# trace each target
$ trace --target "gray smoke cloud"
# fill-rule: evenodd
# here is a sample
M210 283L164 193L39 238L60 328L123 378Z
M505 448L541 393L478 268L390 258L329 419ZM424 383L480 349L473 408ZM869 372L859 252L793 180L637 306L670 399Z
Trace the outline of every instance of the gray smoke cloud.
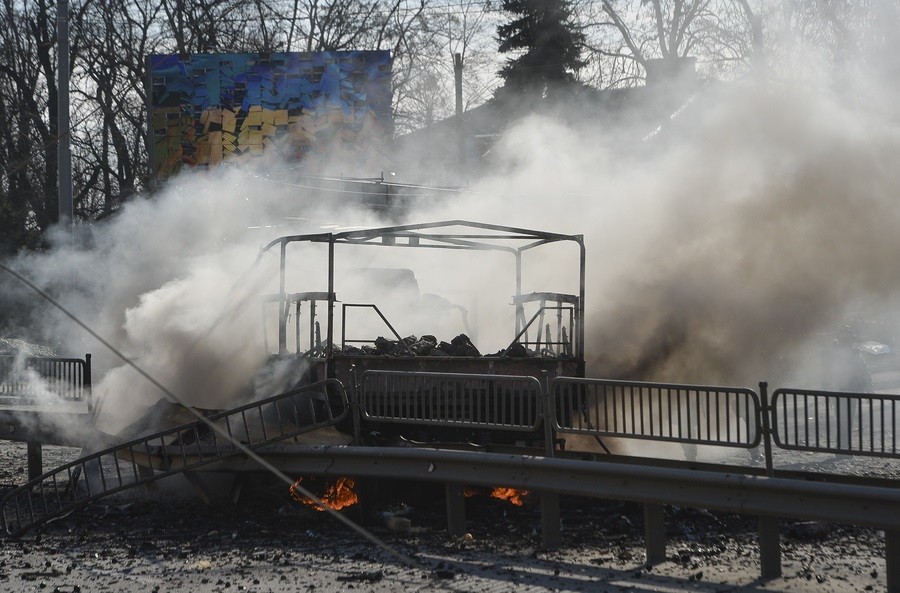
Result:
M12 264L54 295L66 306L187 403L206 408L225 408L246 397L250 379L266 358L261 336L260 298L263 294L275 292L275 258L256 261L261 245L278 235L308 231L320 221L330 221L338 210L342 217L371 225L378 218L372 213L341 201L324 201L314 192L260 179L260 169L277 178L286 176L282 163L256 160L207 171L188 172L173 180L157 195L128 202L112 220L79 230L79 239L73 248L64 236L56 236L57 246L45 252L21 254ZM69 356L94 352L95 398L103 401L101 427L115 431L163 394L51 307L4 278L5 298L21 311L6 324L5 332L41 343L53 344L58 353ZM295 270L303 277L303 262Z
M469 191L386 215L361 207L356 199L259 179L260 169L276 180L292 180L290 168L273 160L187 173L172 181L156 197L129 202L113 220L91 227L84 247L22 255L14 262L189 403L206 408L223 408L246 396L246 387L265 358L259 298L274 291L275 259L268 255L253 268L261 244L287 233L458 218L585 235L588 247L587 352L589 376L738 384L817 377L809 356L788 354L810 351L819 334L840 328L850 314L893 314L900 281L894 254L898 252L900 120L894 93L877 76L865 74L847 88L823 82L751 81L706 85L636 105L614 117L595 122L589 113L566 109L528 116L514 124L485 158L484 173L471 181ZM479 348L485 353L504 347L512 336L513 269L509 259L359 247L341 258L339 273L374 268L413 269L420 293L434 293L465 305L479 321ZM29 313L8 324L7 333L55 343L62 354L94 351L101 377L96 388L112 431L162 395L46 307L25 307ZM562 246L529 256L524 290L577 291L577 252ZM325 290L322 253L309 251L294 257L288 291ZM402 316L410 308L398 300L393 317L401 334L440 333L426 317ZM25 304L25 294L4 284L5 298ZM356 298L377 297L378 290L348 286ZM356 171L346 160L329 170ZM398 161L407 172L416 169L410 158Z
M824 84L755 82L710 85L690 95L676 116L649 140L639 140L642 130L569 125L552 116L533 116L518 123L494 150L491 174L474 186L476 193L447 209L446 216L467 215L496 222L585 234L588 245L587 358L591 375L607 377L744 384L803 375L786 356L817 339L816 334L840 329L850 314L891 314L900 283L895 261L900 210L897 206L898 169L892 165L900 154L899 114L879 85L869 79L868 86L837 90ZM552 270L558 280L561 266L550 264Z

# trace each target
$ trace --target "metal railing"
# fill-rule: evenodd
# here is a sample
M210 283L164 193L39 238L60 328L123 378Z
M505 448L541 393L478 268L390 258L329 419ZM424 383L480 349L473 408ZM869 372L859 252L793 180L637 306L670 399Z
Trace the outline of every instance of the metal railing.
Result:
M900 413L900 395L847 393L792 389L779 389L773 393L771 402L773 440L780 449L840 454L899 458L897 436L897 418Z
M223 439L203 421L199 420L132 440L83 457L47 472L6 495L0 502L0 513L5 531L16 536L37 524L68 513L97 499L223 459L239 452L232 441ZM206 420L218 425L231 437L251 448L272 444L341 422L349 412L349 403L343 386L338 380L330 379L272 397L208 416ZM340 409L335 410L335 394Z
M545 386L535 377L371 370L364 372L354 395L359 411L359 421L428 426L472 428L505 431L538 431L545 420L547 443L555 440L555 433L635 439L697 445L764 450L766 468L772 471L772 447L788 450L898 458L897 425L900 412L900 396L782 389L768 395L766 383L760 383L760 392L747 388L556 377Z
M593 437L606 452L610 451L602 439L610 437L751 450L751 458L764 462L767 475L774 475L773 449L839 454L899 458L896 428L900 411L900 395L884 395L781 389L769 395L767 383L760 383L760 392L747 388L557 377L545 385L535 377L369 370L364 373L353 395L359 413L353 417L356 437L362 421L432 427L538 432L542 427L548 456L553 456L558 435L572 434Z
M375 343L375 340L369 339L347 339L346 334L347 322L346 324L347 309L351 308L370 309L374 310L397 340L397 344L404 347L404 350L408 350L409 345L403 343L403 339L394 327L380 310L377 305L368 303L342 303L341 340L341 348L343 349L347 344L360 343Z
M598 437L623 437L661 441L747 448L759 446L761 435L759 426L760 410L760 398L756 392L745 388L635 382L557 377L549 384L556 431L565 433L586 434Z
M541 351L541 346L550 349L551 345L559 347L555 353L570 356L572 352L571 336L574 325L575 307L560 304L555 306L541 305L531 318L524 325L504 351L504 354L517 342L525 346L534 346L537 351ZM551 336L551 325L543 322L545 311L557 311L558 315L557 330L557 338L554 342ZM540 316L540 320L537 324L537 335L535 340L528 340L528 331ZM562 323L562 312L568 313L568 326Z
M355 431L362 422L543 434L550 458L556 441L554 433L623 438L750 449L765 444L767 469L772 470L772 446L788 450L898 458L896 431L900 396L780 389L769 396L764 382L759 393L747 388L620 381L558 377L547 383L530 376L522 376L365 370L353 393ZM204 465L234 454L236 450L200 420L118 445L68 463L31 481L0 500L3 525L11 533L22 532L34 524L62 515L93 500L155 479ZM324 427L344 422L352 410L342 383L332 379L207 417L250 448L273 443Z
M22 359L15 356L0 356L0 403L47 403L48 396L68 401L85 402L91 407L91 355L87 354L85 359L50 357L29 357Z
M545 413L542 383L533 377L522 376L415 372L370 370L363 373L357 395L357 400L362 420L392 423L514 431L538 431Z

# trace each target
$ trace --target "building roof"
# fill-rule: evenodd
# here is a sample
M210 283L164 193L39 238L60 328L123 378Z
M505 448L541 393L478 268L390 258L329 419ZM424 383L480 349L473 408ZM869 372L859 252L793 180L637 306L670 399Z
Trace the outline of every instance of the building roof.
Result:
M476 169L502 134L518 121L527 116L536 113L552 114L563 121L582 129L586 124L611 130L623 130L641 140L656 135L683 107L702 86L696 83L674 85L666 84L597 90L587 87L563 99L544 99L542 105L523 109L510 109L493 99L463 114L465 157L469 170ZM459 155L452 147L458 146L458 119L453 116L394 139L395 153L401 163L414 163L418 166L455 164Z

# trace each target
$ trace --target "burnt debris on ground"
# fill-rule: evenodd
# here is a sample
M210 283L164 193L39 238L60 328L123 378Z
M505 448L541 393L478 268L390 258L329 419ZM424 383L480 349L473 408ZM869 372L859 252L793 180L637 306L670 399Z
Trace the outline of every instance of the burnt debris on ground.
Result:
M751 582L759 561L754 518L671 507L667 509L668 561L651 568L644 565L641 505L630 503L562 497L562 518L566 534L561 550L549 553L540 547L540 516L538 500L518 506L482 495L467 499L468 537L454 538L447 535L440 489L411 487L395 499L385 498L380 503L396 507L401 504L412 528L396 531L385 525L383 514L352 507L343 511L356 520L364 520L379 537L419 562L417 569L403 566L384 552L359 539L332 519L292 500L282 485L263 480L249 485L238 504L219 500L207 505L191 499L137 495L110 499L75 513L70 521L53 523L44 532L5 542L0 548L0 588L7 590L85 591L122 590L273 591L314 590L320 593L353 589L371 591L411 590L436 577L453 580L456 590L538 591L542 590L583 591L603 589L617 592L636 587L648 591L682 589L698 582L707 585L702 591L726 590L742 570L751 576L742 583ZM822 533L811 542L786 530L784 545L784 578L769 591L884 590L884 569L878 552L884 541L876 531L852 527L833 527L833 533ZM391 496L403 490L390 488Z
M433 335L423 335L419 337L412 335L398 341L389 339L379 336L372 345L366 344L359 347L346 345L342 348L335 348L336 353L348 355L383 356L444 357L496 357L519 358L548 357L556 358L564 356L549 349L532 350L518 341L513 342L509 347L494 353L482 355L466 334L461 334L453 338L450 342L440 341Z

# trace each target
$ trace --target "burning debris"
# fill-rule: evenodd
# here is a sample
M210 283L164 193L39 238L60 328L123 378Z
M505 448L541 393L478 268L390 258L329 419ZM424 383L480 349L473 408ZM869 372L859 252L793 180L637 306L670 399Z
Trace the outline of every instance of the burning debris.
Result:
M510 503L516 506L523 506L526 498L530 494L530 490L518 490L513 488L503 487L494 487L491 493L491 497L496 499L508 501Z
M359 347L345 345L342 350L335 349L346 355L382 356L449 357L504 357L511 358L552 357L563 356L548 349L543 349L536 351L528 348L518 341L514 342L507 348L492 354L482 355L466 334L461 334L453 338L451 342L439 341L432 335L424 335L418 338L414 335L406 337L399 341L389 339L379 336L371 346L367 344Z
M523 506L530 497L531 491L523 489L517 489L506 487L495 487L491 489L490 497L499 500L505 501L516 506ZM466 487L463 492L464 498L471 498L483 493L480 489L472 487Z
M334 510L338 510L355 505L359 502L358 496L355 490L356 486L355 482L352 478L346 477L341 477L333 482L326 483L325 491L319 498L327 507ZM299 478L289 489L289 493L294 500L311 508L320 512L326 511L319 503L301 494L297 488L304 478Z
M332 278L335 267L333 248L328 255L329 281L328 291L287 292L286 245L304 238L290 235L272 241L261 253L280 245L279 292L262 296L265 311L277 304L277 319L263 318L262 349L246 359L247 368L234 373L226 389L197 376L216 376L216 372L202 372L188 359L162 360L167 370L195 377L188 381L175 381L175 389L141 395L155 403L142 410L135 408L111 422L103 441L133 443L86 456L82 466L96 472L103 491L87 488L79 495L79 504L110 493L113 488L135 485L230 455L236 448L254 448L285 440L297 445L328 443L399 444L404 442L512 444L532 435L540 405L539 377L578 376L584 373L583 340L583 265L579 279L580 293L539 292L521 293L521 269L517 266L512 331L488 347L506 346L494 354L483 354L474 343L466 321L464 331L447 342L431 334L402 338L375 303L338 302ZM415 232L417 246L457 249L460 241L483 240L470 249L519 252L537 245L565 241L577 244L584 262L582 237L460 221L448 221L327 234L330 243L360 245L362 240L384 245ZM296 481L288 491L295 500L318 511L343 509L358 503L354 480L343 477L329 483L313 481L312 494ZM347 308L373 309L396 340L380 336L375 341L352 339L362 332L346 321ZM433 376L432 384L419 383L413 391L394 381L375 381L375 377L394 377L404 381L413 370ZM497 488L493 496L520 506L526 493ZM23 518L17 525L23 530L59 511L55 506L40 516ZM114 475L120 459L134 466L135 478ZM451 373L467 377L449 388L436 378ZM489 432L496 425L521 427L521 431ZM410 529L409 521L397 519L391 529ZM217 371L224 369L227 358L215 354ZM367 338L377 335L370 325L362 324ZM277 343L267 340L273 326L277 326ZM103 395L117 394L105 379ZM335 303L341 303L339 324L335 317ZM50 474L64 476L67 469L62 466ZM233 441L231 449L220 448L224 440ZM363 382L357 385L355 377L362 370ZM354 410L350 403L367 402ZM449 336L460 330L444 329ZM125 367L110 370L108 377Z
M354 355L399 356L434 356L438 357L457 356L463 356L476 357L481 355L468 336L461 333L450 342L440 341L433 335L425 335L417 339L415 335L409 336L399 341L389 339L379 336L371 346L367 344L359 348L347 345L342 353Z

